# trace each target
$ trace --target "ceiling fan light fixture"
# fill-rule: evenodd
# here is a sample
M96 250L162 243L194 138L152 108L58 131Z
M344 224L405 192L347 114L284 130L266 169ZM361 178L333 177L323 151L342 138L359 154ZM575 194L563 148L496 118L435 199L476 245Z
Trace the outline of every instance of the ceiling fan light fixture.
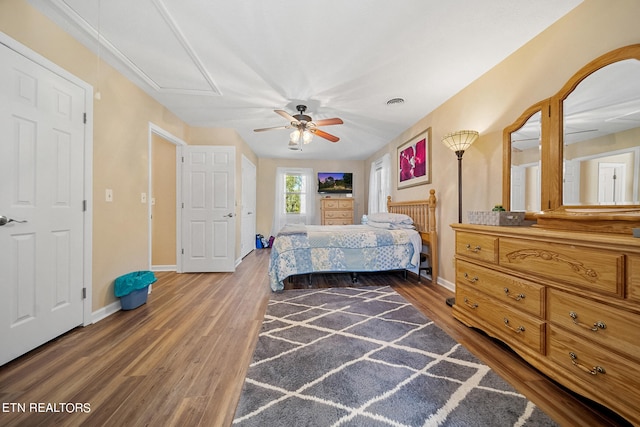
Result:
M300 138L300 131L301 130L297 129L290 133L290 146L293 142L293 144L297 144Z
M305 129L302 133L302 139L304 144L309 144L313 138L313 134L308 130Z

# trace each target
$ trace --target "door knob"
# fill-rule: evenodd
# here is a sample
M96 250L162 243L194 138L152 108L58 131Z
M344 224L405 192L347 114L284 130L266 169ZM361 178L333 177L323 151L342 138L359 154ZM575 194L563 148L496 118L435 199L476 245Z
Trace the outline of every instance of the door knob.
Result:
M230 213L228 214L223 216L223 217L227 217L231 218L235 216L235 215L234 213Z
M6 217L7 216L1 216L0 214L0 226L3 226L11 222L21 223L25 223L28 221L24 220L18 220Z

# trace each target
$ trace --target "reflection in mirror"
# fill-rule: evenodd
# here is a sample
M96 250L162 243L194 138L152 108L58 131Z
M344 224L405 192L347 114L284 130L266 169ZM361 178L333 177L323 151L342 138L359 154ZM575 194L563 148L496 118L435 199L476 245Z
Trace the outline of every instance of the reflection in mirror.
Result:
M591 74L580 83L563 102L563 205L606 205L639 204L640 170L640 61L633 58L608 65Z
M541 150L541 112L539 111L530 117L524 125L510 134L511 150L511 180L510 211L539 211L541 203L540 170Z

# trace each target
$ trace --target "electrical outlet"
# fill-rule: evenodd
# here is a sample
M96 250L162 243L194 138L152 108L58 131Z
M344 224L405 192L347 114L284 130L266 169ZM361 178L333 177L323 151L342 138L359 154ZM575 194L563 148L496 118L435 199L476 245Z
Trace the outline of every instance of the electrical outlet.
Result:
M105 201L108 202L112 202L113 200L113 190L111 189L106 189L105 192Z

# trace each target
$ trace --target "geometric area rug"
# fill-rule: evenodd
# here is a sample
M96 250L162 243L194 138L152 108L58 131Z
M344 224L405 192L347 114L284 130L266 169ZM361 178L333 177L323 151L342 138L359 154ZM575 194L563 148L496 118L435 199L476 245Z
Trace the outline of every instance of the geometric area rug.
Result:
M241 427L352 426L557 426L550 418L387 285L370 287L291 290L272 294L232 425Z

